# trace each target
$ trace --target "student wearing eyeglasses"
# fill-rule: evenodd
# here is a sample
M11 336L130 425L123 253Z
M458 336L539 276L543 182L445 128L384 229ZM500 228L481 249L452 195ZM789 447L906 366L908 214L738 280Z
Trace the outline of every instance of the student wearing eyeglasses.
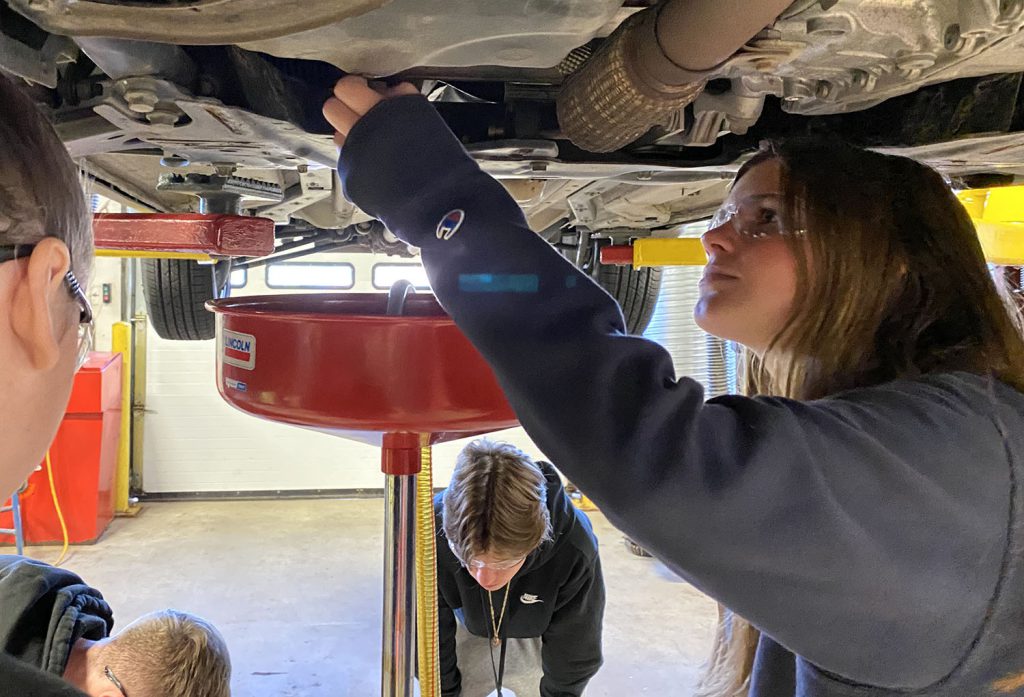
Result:
M230 697L231 658L222 635L210 622L189 613L168 609L146 614L112 635L113 612L101 594L71 571L20 556L0 554L0 651L77 687L89 697Z
M91 216L84 197L77 170L51 126L31 102L12 82L0 75L0 398L0 499L6 499L25 480L44 455L57 430L71 392L73 376L89 347L92 314L82 288L86 285L93 255ZM38 697L81 695L70 685L6 654L0 653L0 696Z
M460 453L449 487L434 499L438 533L437 553L441 687L444 697L481 697L496 693L509 697L567 697L580 695L602 664L601 642L605 595L597 542L588 518L572 505L553 466L536 461L509 444L478 439Z
M94 254L90 214L76 168L51 126L26 95L0 74L0 442L0 501L5 499L22 484L43 457L56 432L70 396L74 375L91 349L93 317L85 292ZM145 616L110 638L113 616L102 596L71 572L21 557L0 556L0 697L130 697L159 694L165 697L222 697L229 694L230 660L222 638L212 625L197 617L169 609Z

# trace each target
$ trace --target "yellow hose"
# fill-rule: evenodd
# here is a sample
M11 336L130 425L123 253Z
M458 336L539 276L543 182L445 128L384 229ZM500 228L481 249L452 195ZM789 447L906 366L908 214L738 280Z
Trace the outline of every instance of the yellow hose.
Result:
M67 526L59 502L55 486L51 461L50 452L47 450L45 459L50 491L56 514L62 531L63 547L60 556L53 566L59 566L64 560L67 554L69 546L69 535Z
M441 697L439 672L436 567L436 545L431 460L431 447L427 445L421 449L421 470L417 478L416 514L417 520L417 538L415 551L416 577L417 636L419 680L421 697Z

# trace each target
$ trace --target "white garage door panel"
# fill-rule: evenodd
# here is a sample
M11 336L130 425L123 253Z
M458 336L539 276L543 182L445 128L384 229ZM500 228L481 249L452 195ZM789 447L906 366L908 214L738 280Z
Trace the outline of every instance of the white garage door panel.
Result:
M356 488L381 486L371 466L372 448L296 428L265 421L236 411L220 398L215 385L215 342L174 342L162 340L150 333L143 489L152 493L207 491L252 491L282 489Z

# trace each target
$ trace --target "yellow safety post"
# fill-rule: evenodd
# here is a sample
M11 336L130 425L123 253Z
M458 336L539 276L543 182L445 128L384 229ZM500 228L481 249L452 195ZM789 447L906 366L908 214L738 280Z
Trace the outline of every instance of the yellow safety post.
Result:
M974 221L982 247L989 262L995 264L1017 266L1024 265L1024 186L1008 186L989 189L978 189L961 191L957 195Z
M121 435L119 443L117 467L115 474L114 491L115 513L120 514L129 514L129 496L132 406L131 372L132 362L132 326L126 322L117 322L112 325L112 351L122 355L122 392L121 415Z
M437 583L436 585L436 535L433 502L432 463L432 450L427 436L424 436L421 452L421 469L417 477L416 513L417 521L417 537L415 551L418 673L421 697L440 697L440 691Z

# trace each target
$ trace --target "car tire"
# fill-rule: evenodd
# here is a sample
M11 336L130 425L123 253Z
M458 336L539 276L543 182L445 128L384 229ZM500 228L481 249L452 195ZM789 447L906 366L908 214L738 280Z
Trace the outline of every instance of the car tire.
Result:
M614 297L622 309L628 333L634 335L642 335L651 321L658 299L661 287L662 273L660 268L646 268L636 269L626 266L601 266L598 272L597 282Z
M214 265L197 263L191 260L169 259L147 259L142 262L144 288L150 323L161 338L172 340L209 340L215 337L215 324L214 315L205 309L205 303L214 298L224 297L229 289L230 262L220 262Z

